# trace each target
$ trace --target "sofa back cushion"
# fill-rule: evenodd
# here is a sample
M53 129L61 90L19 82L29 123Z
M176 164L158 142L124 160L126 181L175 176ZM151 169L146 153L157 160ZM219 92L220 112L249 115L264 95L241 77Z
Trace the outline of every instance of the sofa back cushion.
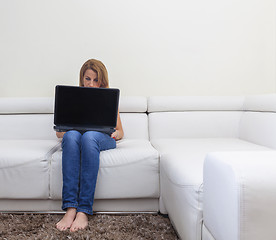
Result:
M239 137L244 140L252 142L261 145L276 149L276 94L265 94L267 95L251 96L245 98L244 107L244 112L242 115L240 125L240 133Z
M227 137L238 137L239 133L239 124L242 112L244 97L170 97L150 97L148 100L149 124L149 129L150 139L163 138L190 138Z
M0 98L0 139L36 139L47 140L56 139L55 131L53 129L53 109L54 103L53 98Z
M53 98L0 98L0 139L36 139L47 140L56 139L55 131L53 129L54 113L54 102ZM119 110L125 135L125 138L136 139L148 139L148 121L146 112L147 108L147 101L146 97L121 97Z
M12 140L26 139L52 140L57 139L55 132L53 128L53 114L16 114L4 115L0 114L0 139L14 139Z
M124 138L127 139L149 139L148 128L148 119L146 111L147 111L147 98L145 97L137 97L123 96L120 98L119 109L120 115L124 132Z

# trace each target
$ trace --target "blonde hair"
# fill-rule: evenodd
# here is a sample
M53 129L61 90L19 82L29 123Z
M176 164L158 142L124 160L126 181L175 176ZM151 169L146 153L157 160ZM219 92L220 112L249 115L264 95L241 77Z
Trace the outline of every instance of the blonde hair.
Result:
M84 63L80 70L80 73L79 86L83 87L84 85L83 78L86 71L86 70L90 69L97 73L98 83L99 81L99 86L103 88L109 88L108 74L105 66L101 61L94 59L90 59Z

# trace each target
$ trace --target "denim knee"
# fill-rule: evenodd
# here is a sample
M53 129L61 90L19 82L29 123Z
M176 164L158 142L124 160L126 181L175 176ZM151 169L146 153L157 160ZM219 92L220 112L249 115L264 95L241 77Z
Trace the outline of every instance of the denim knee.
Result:
M93 131L89 131L85 132L82 136L82 138L81 142L82 146L84 146L88 144L90 146L99 147L99 144L102 140L102 134L104 134L99 132Z
M111 149L116 148L116 141L107 134L101 132L91 131L87 131L89 132L84 133L82 139L82 146L87 146L94 147L99 150L101 151Z
M65 143L63 142L70 143L74 143L79 142L79 141L81 137L81 133L75 130L71 130L71 131L66 132L63 137L62 142L63 145Z
M82 137L82 141L85 142L88 140L89 141L93 140L94 141L99 141L102 137L103 133L95 131L88 131L84 133Z

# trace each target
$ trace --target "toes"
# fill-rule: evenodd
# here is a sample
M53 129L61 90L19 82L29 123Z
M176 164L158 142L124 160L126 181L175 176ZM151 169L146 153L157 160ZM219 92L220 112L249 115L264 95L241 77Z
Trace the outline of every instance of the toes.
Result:
M61 231L64 231L68 229L68 227L62 227Z
M56 224L56 228L59 230L61 230L62 227L58 224Z
M70 230L70 232L75 232L79 229L76 227L71 227Z
M56 228L61 231L64 231L68 229L70 227L64 226L61 224L56 224Z
M70 231L71 232L76 232L76 231L85 229L85 227L81 226L71 226Z

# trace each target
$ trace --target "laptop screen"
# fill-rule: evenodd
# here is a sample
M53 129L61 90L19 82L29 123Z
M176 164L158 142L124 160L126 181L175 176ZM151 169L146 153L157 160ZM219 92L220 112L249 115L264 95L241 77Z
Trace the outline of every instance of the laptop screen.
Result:
M119 96L119 89L103 88L89 88L85 87L65 86L59 85L56 86L55 101L55 111L54 122L56 125L73 126L89 127L93 126L108 127L116 127L117 119Z

